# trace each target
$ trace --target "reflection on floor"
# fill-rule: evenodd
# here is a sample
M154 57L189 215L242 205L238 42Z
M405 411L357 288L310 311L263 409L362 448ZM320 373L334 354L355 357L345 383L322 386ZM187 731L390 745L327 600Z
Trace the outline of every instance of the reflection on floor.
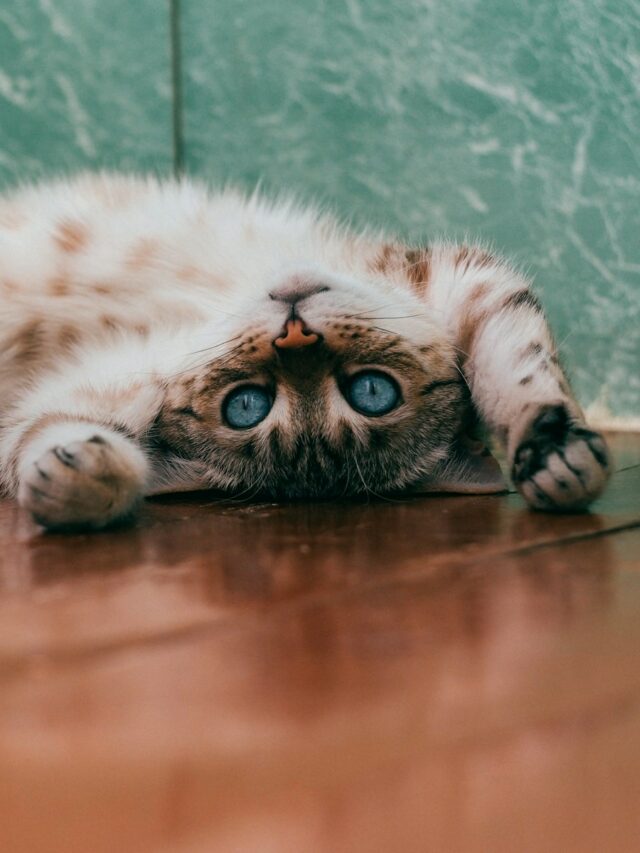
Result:
M150 502L139 524L130 529L95 535L45 536L11 502L0 504L0 849L6 853L178 853L359 853L632 851L640 841L640 436L612 436L619 472L592 514L553 517L527 512L517 496L426 498L354 505L226 506L202 494Z

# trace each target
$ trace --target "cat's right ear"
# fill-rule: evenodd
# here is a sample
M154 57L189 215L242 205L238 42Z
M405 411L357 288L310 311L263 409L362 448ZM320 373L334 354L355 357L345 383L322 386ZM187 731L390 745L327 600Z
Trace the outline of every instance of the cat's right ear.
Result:
M447 459L438 464L431 475L412 487L411 491L415 493L492 494L507 492L507 484L499 464L489 449L483 442L471 439L462 435L453 445Z

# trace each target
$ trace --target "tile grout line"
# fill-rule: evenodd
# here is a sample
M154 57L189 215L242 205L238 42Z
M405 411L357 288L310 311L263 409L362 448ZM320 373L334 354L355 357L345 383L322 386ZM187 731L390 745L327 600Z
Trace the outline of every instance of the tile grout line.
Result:
M184 173L185 167L184 114L183 95L182 54L181 31L181 5L180 0L169 0L170 48L171 80L171 107L173 171L175 177L179 177Z

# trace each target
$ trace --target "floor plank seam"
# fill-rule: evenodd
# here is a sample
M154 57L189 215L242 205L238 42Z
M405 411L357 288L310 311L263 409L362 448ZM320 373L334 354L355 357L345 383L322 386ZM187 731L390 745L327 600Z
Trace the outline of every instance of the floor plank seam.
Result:
M635 469L640 468L640 463L636 463L622 468L617 469L614 473L614 475L616 475L620 473Z
M558 545L564 545L594 538L598 538L627 530L632 530L640 527L640 517L631 521L627 521L620 524L611 526L598 530L594 530L571 534L522 546L506 551L500 553L505 556L517 556L522 555ZM495 554L481 554L478 558L479 561L496 555Z

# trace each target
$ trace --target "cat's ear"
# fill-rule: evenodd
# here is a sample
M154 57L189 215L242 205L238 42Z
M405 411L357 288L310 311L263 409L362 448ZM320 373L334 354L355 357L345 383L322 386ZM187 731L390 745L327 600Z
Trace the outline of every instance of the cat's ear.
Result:
M507 491L507 485L499 464L484 442L461 435L454 443L447 458L438 464L431 475L413 487L412 491L417 493L440 492L463 494L493 494Z

